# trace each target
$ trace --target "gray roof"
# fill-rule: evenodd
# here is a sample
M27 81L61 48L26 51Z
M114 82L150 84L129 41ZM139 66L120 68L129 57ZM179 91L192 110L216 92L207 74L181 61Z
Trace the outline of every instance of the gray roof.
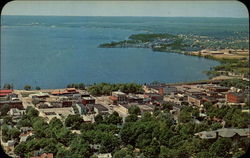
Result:
M216 132L214 131L205 131L197 133L195 135L200 137L202 139L214 139L218 136L216 136Z
M250 129L248 128L241 129L231 128L222 128L217 130L211 131L204 131L194 134L197 136L198 136L203 139L213 139L217 137L216 134L217 132L218 134L218 136L230 138L236 135L237 134L241 136L250 136Z

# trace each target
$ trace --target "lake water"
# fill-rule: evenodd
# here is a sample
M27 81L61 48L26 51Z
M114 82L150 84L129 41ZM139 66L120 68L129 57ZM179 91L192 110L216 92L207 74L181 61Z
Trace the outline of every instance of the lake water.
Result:
M202 72L220 63L212 60L172 53L154 52L149 49L131 48L98 48L99 44L112 41L124 40L132 34L140 33L153 32L186 33L195 30L193 33L212 33L216 34L223 33L229 33L238 29L245 28L245 20L238 20L236 24L235 19L228 22L228 20L212 18L205 20L201 18L157 18L147 17L143 18L133 17L57 17L35 16L3 16L1 30L1 86L5 83L12 83L15 88L22 88L27 84L44 88L63 88L70 83L77 83L82 82L86 84L90 84L103 82L116 83L125 83L129 82L144 83L149 83L155 81L170 83L175 82L191 81L207 79L207 76ZM226 30L214 29L218 26L225 25Z

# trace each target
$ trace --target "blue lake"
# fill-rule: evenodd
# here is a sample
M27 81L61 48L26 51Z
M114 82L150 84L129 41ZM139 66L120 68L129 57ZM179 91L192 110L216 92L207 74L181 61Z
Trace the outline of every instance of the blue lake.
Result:
M15 88L22 88L27 84L44 88L63 88L70 83L77 83L82 82L86 84L90 84L103 82L116 83L125 83L129 82L144 83L149 83L155 81L170 83L175 82L191 81L207 79L207 76L202 72L220 63L212 60L172 53L154 52L149 49L137 48L98 48L98 45L102 43L127 39L131 34L151 32L156 32L181 33L190 32L190 25L197 27L196 31L199 33L203 31L216 33L216 31L222 32L213 28L219 25L225 25L226 31L230 32L240 28L245 29L245 21L239 21L234 27L235 21L226 23L220 20L212 18L204 21L202 18L193 19L179 18L158 18L106 17L54 17L32 16L2 16L1 37L1 88L4 83L12 83ZM213 25L207 29L207 23L211 24L211 20Z

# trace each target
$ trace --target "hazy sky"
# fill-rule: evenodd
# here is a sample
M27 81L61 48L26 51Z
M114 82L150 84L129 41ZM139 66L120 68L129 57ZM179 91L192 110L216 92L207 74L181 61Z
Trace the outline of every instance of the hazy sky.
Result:
M2 11L2 15L49 15L72 16L161 16L172 17L176 16L189 17L238 17L236 18L247 17L248 19L248 11L246 7L241 2L233 1L176 1L178 2L170 1L105 1L42 1L11 1L5 5Z

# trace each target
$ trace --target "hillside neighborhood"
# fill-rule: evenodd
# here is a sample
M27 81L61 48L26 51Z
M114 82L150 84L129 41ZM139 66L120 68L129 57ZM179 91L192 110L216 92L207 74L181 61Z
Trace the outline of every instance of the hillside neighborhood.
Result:
M200 130L192 131L190 137L203 140L211 140L216 143L221 138L228 138L232 140L250 139L249 122L248 118L249 114L249 81L242 87L235 85L226 86L230 82L227 80L212 80L203 82L180 84L169 84L155 83L138 86L134 84L129 84L125 94L121 88L115 91L102 92L104 88L112 85L103 83L92 87L57 89L26 90L6 89L0 90L1 102L0 100L1 117L0 121L1 127L1 144L5 151L12 157L23 157L28 154L32 158L57 157L61 157L59 151L54 149L52 150L47 148L43 145L35 145L34 150L24 147L20 148L20 146L33 140L42 139L41 134L47 134L40 131L42 126L48 128L52 124L56 124L61 121L61 126L65 128L65 132L71 135L84 135L83 131L87 126L94 125L106 124L105 126L112 125L114 131L108 133L112 139L117 139L119 146L114 146L110 149L106 149L102 141L94 143L87 142L88 155L99 158L110 157L117 155L118 149L125 150L121 142L124 138L122 131L130 122L137 122L140 120L146 119L145 116L160 116L160 114L167 114L168 119L172 119L171 124L171 129L173 133L177 132L175 128L188 124L192 124L192 126L201 126ZM143 148L135 147L132 155L142 156L143 155L147 157ZM226 151L229 155L235 153L243 151L242 145L237 151ZM101 88L100 93L94 93L98 86ZM237 120L232 120L237 110ZM230 113L230 119L227 112L233 109ZM64 147L59 147L67 149L67 145ZM139 87L139 90L134 87ZM25 154L22 150L27 152Z

